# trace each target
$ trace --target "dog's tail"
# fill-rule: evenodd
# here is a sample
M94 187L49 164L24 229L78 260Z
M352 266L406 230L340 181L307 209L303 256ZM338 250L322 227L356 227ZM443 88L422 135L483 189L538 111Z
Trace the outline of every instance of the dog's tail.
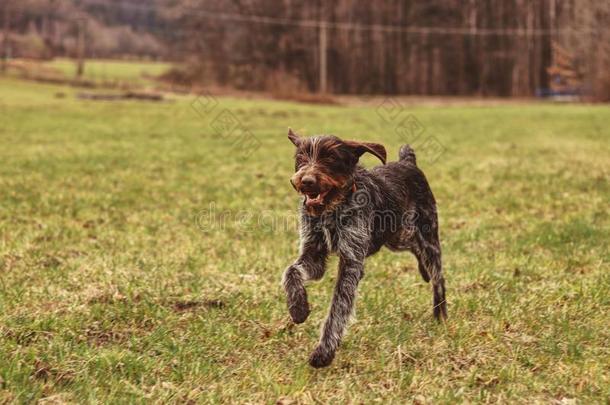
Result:
M399 161L402 161L416 165L416 158L415 151L407 143L400 148L399 155Z

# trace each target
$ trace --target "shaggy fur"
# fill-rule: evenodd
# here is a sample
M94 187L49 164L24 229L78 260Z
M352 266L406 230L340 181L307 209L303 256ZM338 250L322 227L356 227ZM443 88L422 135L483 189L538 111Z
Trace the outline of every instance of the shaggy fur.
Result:
M426 282L432 281L434 318L446 319L445 289L442 269L436 203L425 176L417 166L414 150L407 145L401 148L398 161L386 164L385 148L378 144L342 140L334 136L300 137L289 129L289 139L296 145L295 162L296 172L291 181L295 189L304 197L300 215L300 254L296 261L285 270L283 280L290 315L295 323L303 323L310 313L304 281L321 279L325 272L326 259L330 253L339 255L339 274L328 316L322 329L320 341L308 360L313 367L326 367L332 362L354 307L357 287L364 274L364 260L385 246L394 251L411 251L417 259L419 271ZM372 153L385 164L369 171L358 165L358 158L365 153Z

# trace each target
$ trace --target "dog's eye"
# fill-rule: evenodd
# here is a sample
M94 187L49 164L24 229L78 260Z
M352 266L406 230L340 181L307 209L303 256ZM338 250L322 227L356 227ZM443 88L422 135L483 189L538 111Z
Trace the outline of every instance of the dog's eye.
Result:
M330 162L337 159L338 157L336 152L332 150L324 150L319 153L319 160L322 161L326 162Z
M324 165L325 165L329 166L335 164L337 161L338 160L333 157L324 157L318 159L318 162Z
M302 166L308 162L307 157L301 154L297 154L295 158L295 164L297 168Z

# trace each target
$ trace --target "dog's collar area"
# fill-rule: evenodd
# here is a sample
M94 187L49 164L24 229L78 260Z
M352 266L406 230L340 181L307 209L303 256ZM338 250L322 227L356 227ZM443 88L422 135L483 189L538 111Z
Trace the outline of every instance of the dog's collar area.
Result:
M351 178L351 184L345 187L345 190L351 191L351 193L355 193L357 190L356 182L355 182L353 178Z
M351 184L346 184L342 189L342 193L345 195L343 196L348 196L355 193L357 190L356 182L352 179L351 180Z

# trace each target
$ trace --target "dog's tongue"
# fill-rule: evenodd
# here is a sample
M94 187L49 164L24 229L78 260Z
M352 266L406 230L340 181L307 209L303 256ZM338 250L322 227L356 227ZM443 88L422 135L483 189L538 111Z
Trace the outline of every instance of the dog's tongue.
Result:
M323 200L326 193L320 193L314 197L308 196L310 195L305 195L305 203L307 207L318 205L323 205Z

